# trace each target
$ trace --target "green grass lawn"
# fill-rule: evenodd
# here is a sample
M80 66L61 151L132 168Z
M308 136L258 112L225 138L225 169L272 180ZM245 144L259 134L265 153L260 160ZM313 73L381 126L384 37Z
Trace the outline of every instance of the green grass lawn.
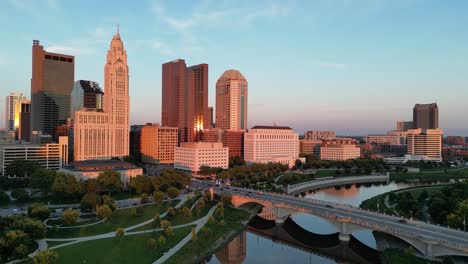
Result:
M319 170L315 173L315 177L318 178L324 177L335 176L335 170Z
M289 173L281 177L276 183L282 185L292 185L300 183L305 182L311 181L315 179L315 176L312 174L303 174L297 173L291 172L293 173Z
M167 216L163 218L162 219L170 221L172 226L176 226L192 222L201 218L206 215L211 208L217 204L217 202L211 201L210 201L206 203L204 208L200 214L201 215L195 215L195 214L194 210L192 213L192 217L191 218L187 218L179 214L175 215L177 216L171 217ZM155 227L155 223L150 223L133 230L131 231L137 231L148 230L152 229L159 228L159 222Z
M434 168L438 170L425 170L420 173L391 173L390 175L392 180L418 179L435 180L444 180L462 178L468 178L468 168L448 168L447 171L441 170L438 168Z
M225 224L223 225L216 221L212 223L208 222L197 234L197 238L196 242L191 241L164 263L167 264L195 263L197 256L205 256L211 253L215 248L217 244L221 245L223 241L218 241L218 239L225 239L227 235L231 232L239 231L244 228L241 222L248 219L249 214L242 210L229 207L225 207L224 216L225 214Z
M56 232L48 230L47 238L68 238L88 236L96 235L115 231L116 229L120 227L124 228L135 225L155 217L155 215L160 214L164 212L171 206L175 206L180 200L174 200L172 201L163 203L162 207L157 207L156 205L152 204L142 206L142 213L139 215L131 215L132 208L123 209L114 211L110 221L103 223L86 227L77 228L69 229L60 229Z
M183 206L188 206L186 207L191 208L194 203L200 198L203 196L201 195L195 195L195 197L194 195L190 201L186 201Z
M125 236L120 238L116 237L89 241L60 248L56 250L59 256L57 264L79 264L83 263L92 264L136 263L151 263L161 257L164 253L175 245L184 237L191 232L192 226L182 228L174 229L174 234L166 239L166 243L162 246L158 245L155 249L148 248L147 241L152 238L157 240L162 234L162 232L158 232L136 235Z
M89 219L74 223L73 223L69 225L64 225L62 226L69 227L78 226L90 224L95 223L99 221L100 221L100 220L96 218L91 218L93 219Z

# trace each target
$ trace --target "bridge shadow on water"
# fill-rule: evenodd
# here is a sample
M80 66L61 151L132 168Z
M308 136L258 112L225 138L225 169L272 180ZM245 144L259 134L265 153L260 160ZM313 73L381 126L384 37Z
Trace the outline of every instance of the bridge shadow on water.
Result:
M277 243L280 243L332 259L338 262L342 261L346 262L367 264L374 263L381 263L381 252L367 246L352 236L348 243L344 243L339 240L339 233L325 235L313 233L301 227L291 218L287 218L283 223L279 224L272 220L266 220L256 215L250 222L248 227L248 231L260 236L268 238Z

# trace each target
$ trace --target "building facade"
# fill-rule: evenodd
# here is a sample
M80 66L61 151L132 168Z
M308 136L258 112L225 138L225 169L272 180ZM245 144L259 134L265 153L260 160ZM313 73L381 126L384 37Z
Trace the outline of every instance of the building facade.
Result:
M299 152L300 154L304 154L313 155L315 158L319 159L320 157L320 149L322 142L322 140L306 140L304 139L299 141Z
M0 145L16 144L15 138L13 132L11 132L4 130L0 130Z
M334 131L307 131L304 136L304 139L307 140L318 140L327 139L327 140L336 138L336 132Z
M228 148L224 147L222 143L194 142L183 142L180 147L175 147L174 162L174 168L180 170L191 172L192 176L196 176L201 166L219 167L220 168L227 169L229 166L229 152Z
M72 91L71 96L71 109L70 113L72 118L74 117L74 113L79 110L83 108L89 108L93 109L102 110L103 106L103 97L104 93L97 82L86 80L75 81Z
M397 123L396 130L399 131L407 131L409 129L413 129L413 121L397 121Z
M140 144L141 158L142 162L146 163L155 164L170 164L174 163L174 153L175 149L178 145L178 127L163 127L158 124L146 124L141 130Z
M408 131L408 135L407 139L408 145L408 154L414 156L422 156L427 157L433 159L442 160L442 145L443 131L440 129L413 129Z
M137 162L141 162L141 152L140 148L141 142L141 129L145 126L143 125L132 125L130 128L130 154Z
M84 181L90 179L95 179L105 170L113 170L119 173L122 181L126 187L130 181L130 179L139 175L143 175L143 169L131 163L126 162L118 160L90 160L88 161L76 161L71 163L70 165L64 166L59 170L65 173L74 175L78 181Z
M31 133L30 127L31 109L31 101L29 100L20 100L16 102L15 119L15 136L17 140L21 141L25 141L29 142Z
M359 158L361 155L361 149L357 146L354 144L323 144L320 151L320 159L323 160L342 160L340 161Z
M161 126L177 127L179 135L179 142L189 142L200 141L205 127L205 123L209 121L208 96L208 64L203 64L187 67L184 60L180 59L162 64L162 111Z
M284 164L290 167L294 166L297 159L306 160L303 158L299 158L299 137L290 127L272 126L255 126L245 133L244 138L244 158L247 163L263 163L276 162Z
M27 100L27 97L25 96L21 93L11 93L6 97L5 120L5 130L8 131L15 131L18 127L18 120L19 116L18 111L18 102Z
M432 103L430 104L416 104L413 109L413 128L416 129L437 129L438 127L438 107L436 103Z
M406 144L406 138L402 136L397 135L379 134L372 134L365 137L365 140L367 144L386 145L402 145Z
M104 83L105 90L103 110L84 108L75 112L73 126L74 148L74 161L81 161L91 159L109 159L113 157L121 157L128 156L129 152L129 91L129 71L127 63L127 55L118 32L112 39L107 55L107 61L104 68Z
M247 116L248 94L248 83L244 76L237 70L230 69L224 72L221 77L217 80L216 87L216 127L228 130L246 130L248 122Z
M43 168L54 170L58 170L62 166L68 164L68 137L60 137L57 143L51 143L39 145L35 144L22 144L0 145L0 169L3 175L5 175L5 171L9 164L15 160L28 160L37 162ZM14 175L9 175L10 177L14 177Z
M47 52L43 49L38 40L34 40L32 48L32 67L31 90L31 131L39 131L45 134L54 136L55 127L66 123L66 121L70 116L70 97L74 81L74 56Z

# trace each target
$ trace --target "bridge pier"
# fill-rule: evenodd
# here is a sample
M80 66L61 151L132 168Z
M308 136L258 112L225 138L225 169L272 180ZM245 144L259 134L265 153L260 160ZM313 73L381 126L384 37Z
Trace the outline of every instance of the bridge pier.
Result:
M340 222L339 239L342 242L348 243L350 240L350 232L349 227L347 222Z

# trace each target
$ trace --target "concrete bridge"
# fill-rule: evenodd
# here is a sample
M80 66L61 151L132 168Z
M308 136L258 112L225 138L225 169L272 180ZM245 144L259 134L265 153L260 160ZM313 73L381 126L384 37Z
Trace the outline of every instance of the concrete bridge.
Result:
M291 215L297 213L309 213L324 218L332 224L336 226L339 233L339 240L345 242L350 241L350 235L355 231L365 229L369 229L389 234L397 237L405 241L419 251L420 253L428 258L433 258L450 255L468 257L468 234L462 231L447 228L418 221L404 219L397 217L364 210L352 206L337 204L316 200L271 193L264 193L249 189L245 189L230 187L213 187L213 191L219 194L228 193L233 195L233 204L238 207L250 203L254 203L262 205L266 208L263 214L264 217L274 219L278 223L282 223Z
M369 183L382 182L389 183L389 175L388 173L385 175L370 175L360 176L338 177L330 177L320 178L312 181L300 183L292 185L288 185L286 192L289 194L298 194L307 191L315 190L325 188L341 185L361 183Z

